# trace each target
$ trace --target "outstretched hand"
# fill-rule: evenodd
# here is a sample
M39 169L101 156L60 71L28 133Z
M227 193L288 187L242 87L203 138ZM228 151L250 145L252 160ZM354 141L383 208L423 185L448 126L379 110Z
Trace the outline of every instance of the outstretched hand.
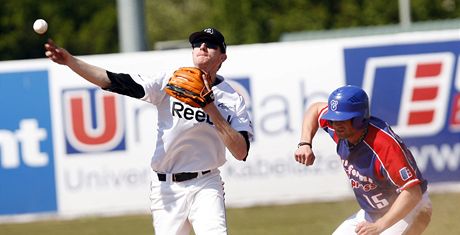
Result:
M54 62L63 65L67 65L68 61L71 56L69 52L63 48L58 47L53 41L52 39L48 39L47 44L46 42L44 46L45 48L45 55L49 58Z

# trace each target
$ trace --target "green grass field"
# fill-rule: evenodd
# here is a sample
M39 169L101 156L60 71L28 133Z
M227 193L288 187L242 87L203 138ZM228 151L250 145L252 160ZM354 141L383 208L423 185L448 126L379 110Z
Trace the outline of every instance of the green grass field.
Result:
M229 234L236 235L288 235L311 234L319 235L324 234L331 234L335 227L358 209L357 205L354 200L337 202L321 203L307 203L290 205L243 208L229 208L227 214L228 220ZM44 221L29 223L22 223L0 224L0 235L7 235L123 235L153 235L150 215L131 216L100 218L90 217L73 220L51 221ZM453 235L460 234L460 193L432 194L433 216L425 235Z

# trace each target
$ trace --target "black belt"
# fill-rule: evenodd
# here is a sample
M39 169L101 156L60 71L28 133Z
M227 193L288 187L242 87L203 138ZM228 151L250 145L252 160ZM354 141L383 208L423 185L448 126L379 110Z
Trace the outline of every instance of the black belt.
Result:
M172 174L172 178L173 182L182 182L184 181L193 179L198 177L199 173L197 172L184 172L182 173L178 173ZM166 174L158 173L157 174L159 181L166 181ZM208 173L212 170L206 170L208 171L203 171L201 172L203 175Z

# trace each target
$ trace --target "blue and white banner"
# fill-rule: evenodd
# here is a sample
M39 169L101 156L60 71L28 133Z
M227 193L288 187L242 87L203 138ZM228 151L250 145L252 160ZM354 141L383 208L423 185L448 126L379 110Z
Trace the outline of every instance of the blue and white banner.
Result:
M372 115L380 116L391 125L394 131L404 139L416 157L418 164L424 175L431 182L460 181L460 87L460 59L460 40L448 40L435 42L394 44L384 46L345 48L345 65L346 83L361 86L366 90L369 95Z
M55 172L51 110L49 96L49 73L45 70L36 70L34 71L24 71L0 73L0 105L2 112L0 126L0 214L36 213L43 212L57 212Z

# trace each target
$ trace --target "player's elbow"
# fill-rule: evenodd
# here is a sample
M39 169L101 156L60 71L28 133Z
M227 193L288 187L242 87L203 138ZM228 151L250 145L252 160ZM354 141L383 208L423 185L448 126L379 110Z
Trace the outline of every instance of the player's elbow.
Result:
M422 234L431 222L432 210L432 208L431 203L427 203L421 207L416 213L413 220L412 224L408 227L404 233L405 234L409 235L416 234Z
M240 150L233 153L232 153L235 158L236 159L240 161L245 161L247 157L248 153L249 152L243 149L240 149Z
M247 157L249 151L250 145L248 134L248 133L244 131L240 131L238 135L234 135L235 138L231 139L227 145L228 150L229 150L236 160L245 161Z

